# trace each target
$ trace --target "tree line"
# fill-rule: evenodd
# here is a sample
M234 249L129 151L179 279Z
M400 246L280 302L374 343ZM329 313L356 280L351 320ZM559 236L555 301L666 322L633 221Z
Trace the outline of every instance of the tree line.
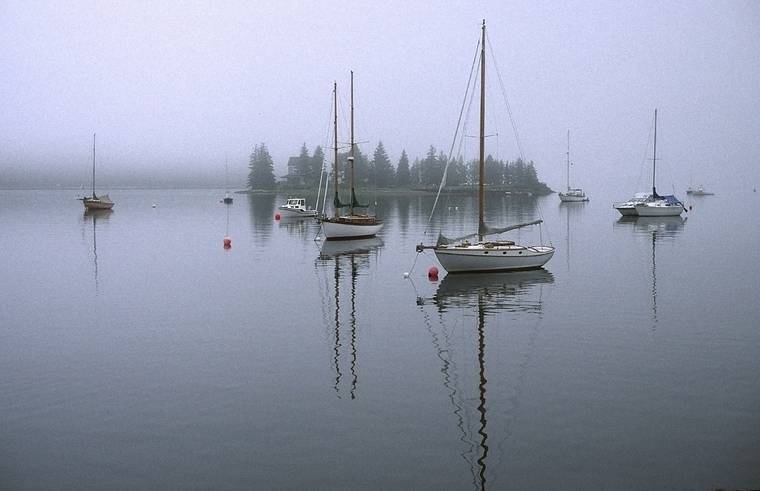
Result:
M354 176L357 186L367 188L435 189L442 180L448 157L431 145L424 159L416 158L411 164L405 149L394 167L381 141L370 158L355 147L354 162ZM311 153L304 143L298 155L290 157L287 164L287 174L279 185L275 177L273 161L265 144L261 143L255 147L250 156L248 183L248 188L254 190L272 190L278 188L317 188L323 168L328 172L332 172L332 158L326 158L323 147L317 146ZM489 186L501 186L543 194L552 192L543 182L539 181L533 161L526 162L519 158L514 161L505 161L488 155L485 160L485 184ZM478 183L478 160L466 161L460 157L450 162L446 178L446 186L467 186ZM343 183L348 181L350 171L347 165L348 152L338 152L339 177Z

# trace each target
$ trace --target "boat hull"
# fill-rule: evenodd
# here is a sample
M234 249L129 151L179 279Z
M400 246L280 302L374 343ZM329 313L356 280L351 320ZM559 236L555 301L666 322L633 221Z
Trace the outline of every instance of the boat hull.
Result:
M278 207L278 213L284 218L293 218L297 217L304 218L312 218L316 217L318 213L317 210L301 210L284 207Z
M636 205L636 215L642 217L665 217L680 216L684 209L683 205L657 206L652 206L644 204Z
M433 248L436 256L442 267L449 273L482 272L514 271L535 269L540 268L551 259L555 251L555 247L545 246L534 246L528 247L522 246L484 247L476 244L475 246L463 247L440 246Z
M107 195L103 196L104 197L94 199L92 198L82 198L83 203L86 210L109 210L113 208L114 202L109 199Z
M347 220L326 219L322 221L322 227L326 240L349 240L369 238L373 237L383 228L383 223L378 220L366 220L366 224L358 220L353 221Z
M614 206L615 209L623 216L638 216L635 206L621 205L619 206Z

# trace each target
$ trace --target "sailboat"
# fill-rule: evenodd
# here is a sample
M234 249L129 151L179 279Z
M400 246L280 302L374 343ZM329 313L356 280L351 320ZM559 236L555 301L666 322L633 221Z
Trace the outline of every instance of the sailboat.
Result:
M684 210L684 204L673 195L659 196L656 190L656 148L657 126L657 109L655 109L654 118L654 145L653 152L652 191L651 199L641 203L637 203L635 206L636 215L648 217L675 216L679 216Z
M571 188L570 185L569 173L570 169L570 160L569 156L570 150L570 133L568 129L567 136L567 161L566 165L567 169L567 183L566 192L560 192L559 197L562 202L582 202L589 200L582 188Z
M112 209L115 203L110 198L107 193L98 197L95 192L95 165L96 161L95 156L95 141L96 135L93 133L93 153L92 176L92 196L80 198L83 203L86 210L93 210Z
M228 163L226 159L225 161L225 195L222 201L225 204L232 204L233 202L233 197L231 196L230 195L228 187Z
M486 33L485 21L482 22L482 40L480 44L480 120L479 147L478 232L455 239L449 239L440 234L436 245L417 244L416 249L418 253L426 249L432 249L443 268L450 273L510 271L540 268L553 257L555 247L543 245L529 246L520 245L508 240L486 240L485 236L497 234L527 226L541 224L543 219L504 227L489 227L484 221L485 195L484 187L485 161L485 52ZM469 242L469 239L477 236L477 242Z
M350 203L346 204L340 201L338 187L338 153L337 130L337 83L334 83L333 97L334 101L334 123L333 127L334 139L333 185L335 189L333 205L334 209L334 215L323 219L321 225L326 240L341 240L358 239L374 237L383 227L383 222L375 216L367 214L355 214L355 208L366 208L367 206L359 203L356 196L354 178L354 157L355 153L354 128L353 85L353 71L351 71L350 98L350 149L348 159L350 174ZM341 214L340 209L348 207L348 214Z

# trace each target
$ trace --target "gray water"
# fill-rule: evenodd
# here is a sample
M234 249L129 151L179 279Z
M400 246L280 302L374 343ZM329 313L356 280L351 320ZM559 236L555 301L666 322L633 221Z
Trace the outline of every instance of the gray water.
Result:
M544 270L514 274L426 277L435 257L413 252L417 241L432 241L439 228L452 235L471 230L474 206L469 197L446 197L428 235L423 235L433 198L374 196L387 223L378 240L348 245L316 243L317 223L274 221L275 210L285 197L236 195L232 207L219 203L223 191L113 191L109 193L117 203L113 213L85 216L72 191L0 191L0 489L731 489L760 487L760 232L756 213L760 199L755 192L694 198L686 219L622 221L610 204L629 196L593 196L589 203L560 205L556 194L538 200L490 196L488 215L493 224L544 216L542 228L507 234L520 242L551 241L558 250ZM231 250L221 247L225 233L232 238Z

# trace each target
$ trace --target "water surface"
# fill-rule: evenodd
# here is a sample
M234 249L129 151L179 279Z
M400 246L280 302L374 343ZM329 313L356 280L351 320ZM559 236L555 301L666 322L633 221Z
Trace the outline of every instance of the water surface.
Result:
M610 204L626 196L592 196L591 202L559 205L556 195L536 200L491 196L487 213L493 224L544 217L542 230L512 232L506 236L523 242L550 241L558 250L544 270L514 274L445 276L432 283L425 274L435 257L414 252L415 243L471 230L475 205L468 197L447 197L425 237L432 197L372 196L387 224L378 238L349 245L314 242L319 227L312 221L274 221L274 213L285 196L238 195L230 208L219 203L223 190L149 191L111 191L117 204L111 214L85 215L71 191L0 191L0 412L0 486L4 489L680 489L749 488L760 486L760 294L760 228L753 214L758 195L695 197L687 219L622 221ZM233 239L229 251L221 246L225 234Z

